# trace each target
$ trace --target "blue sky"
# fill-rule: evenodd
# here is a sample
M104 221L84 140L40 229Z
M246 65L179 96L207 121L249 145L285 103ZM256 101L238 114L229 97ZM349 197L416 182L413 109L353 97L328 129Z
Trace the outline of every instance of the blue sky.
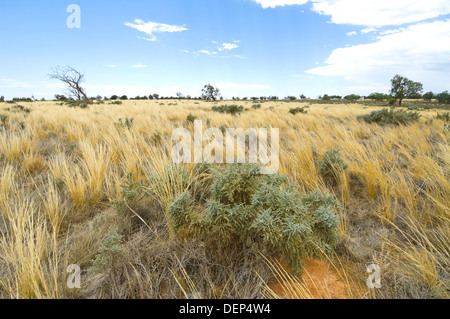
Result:
M353 93L364 95L376 91L388 93L390 79L398 73L423 83L425 91L441 92L450 88L450 1L436 0L364 0L201 0L127 1L79 0L65 1L1 0L0 5L0 94L6 97L29 96L52 98L54 94L64 93L64 88L56 81L49 79L48 75L53 67L69 65L85 73L87 91L90 96L127 95L131 97L156 93L166 96L180 92L186 95L199 96L203 85L209 82L219 87L224 97L274 95L281 97L304 94L311 98L325 93L343 95ZM67 20L71 14L66 9L71 3L80 7L80 28L68 28Z

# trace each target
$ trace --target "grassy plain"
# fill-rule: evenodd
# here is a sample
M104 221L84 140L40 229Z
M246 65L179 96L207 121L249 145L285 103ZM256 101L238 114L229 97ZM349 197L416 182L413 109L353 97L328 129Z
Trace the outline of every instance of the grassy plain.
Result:
M18 103L32 110L27 113L11 104L0 103L0 113L4 115L0 131L0 298L268 298L278 296L270 286L278 279L288 291L293 281L303 282L301 278L291 278L276 261L262 258L231 265L219 265L198 241L179 240L170 235L165 211L173 193L182 191L160 177L160 193L120 210L113 204L123 197L122 186L131 171L135 182L150 176L163 176L165 167L171 163L172 131L180 127L192 128L187 115L194 115L210 127L253 128L271 127L280 129L280 174L287 176L302 192L317 189L332 191L344 207L339 228L341 237L334 259L326 261L345 286L346 294L353 298L448 298L450 285L450 157L449 134L442 120L435 119L437 110L424 110L419 122L406 126L380 126L359 121L356 117L380 108L354 104L328 104L309 102L263 101L260 109L252 109L253 102L228 101L215 104L240 104L246 109L238 116L210 111L214 103L182 100L130 101L120 105L94 104L87 109L71 108L52 102ZM339 176L337 184L330 184L319 174L317 162L326 150L338 146L349 167ZM378 264L381 269L381 289L368 289L366 285L368 264ZM81 266L81 289L69 289L66 283L70 263ZM92 269L107 244L119 238L119 242L99 272ZM290 114L288 109L309 105L308 114ZM313 296L306 287L301 294L289 294L302 299ZM126 118L134 120L130 126L120 125ZM193 179L198 178L192 167L187 165Z

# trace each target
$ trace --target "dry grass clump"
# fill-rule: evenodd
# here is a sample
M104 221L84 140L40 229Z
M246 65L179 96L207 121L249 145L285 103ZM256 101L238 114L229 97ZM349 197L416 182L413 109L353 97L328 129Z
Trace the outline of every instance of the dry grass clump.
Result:
M6 116L0 129L0 298L252 298L275 297L267 284L281 276L287 286L297 280L280 270L275 261L268 264L264 256L244 254L231 258L241 263L224 264L205 248L204 242L197 239L181 240L171 234L167 209L172 198L202 176L191 166L187 167L187 177L170 168L173 130L180 127L193 128L186 120L189 114L202 121L204 127L256 128L271 127L280 129L280 172L303 193L316 189L333 193L343 206L339 227L340 239L335 251L337 259L328 261L344 285L348 296L356 298L449 298L450 152L448 130L433 110L421 111L421 119L409 125L381 126L360 121L356 118L377 108L364 108L360 105L309 104L308 113L292 116L288 110L293 107L307 107L306 103L263 102L258 110L251 110L252 102L242 102L243 112L234 115L211 111L211 102L178 101L176 105L159 105L159 101L126 101L119 105L98 104L82 109L56 105L52 102L32 102L32 113L2 111ZM318 167L328 150L338 148L345 167L335 172L332 184ZM367 289L367 265L375 263L381 267L381 289ZM66 282L70 263L81 266L81 289L68 289ZM151 180L146 190L152 196L124 193L129 175L132 183ZM133 119L133 124L123 129L114 124L124 118ZM304 290L295 298L307 298L313 296L302 280ZM100 270L94 271L94 260L108 260ZM207 196L208 189L198 189L195 197ZM108 246L108 238L121 238ZM333 297L332 290L328 295L324 287L322 296Z

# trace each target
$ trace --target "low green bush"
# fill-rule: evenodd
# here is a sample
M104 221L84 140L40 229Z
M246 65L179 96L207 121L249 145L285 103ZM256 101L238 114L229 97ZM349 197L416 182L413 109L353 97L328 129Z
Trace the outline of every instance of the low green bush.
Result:
M369 123L376 123L380 125L385 125L389 124L398 125L407 125L412 123L418 121L421 115L417 112L401 110L390 109L384 108L384 109L371 112L370 114L362 115L356 118L361 119Z
M290 113L294 115L298 113L304 113L306 114L307 112L304 107L298 107L296 108L292 108L289 110L289 114Z
M283 258L292 269L294 274L298 274L301 270L305 258L323 258L325 254L332 258L335 246L338 240L338 228L339 218L335 211L342 208L333 195L316 191L302 195L295 186L288 183L287 178L280 175L264 175L260 173L260 167L255 164L239 164L235 163L220 167L209 166L212 177L206 187L210 190L208 197L196 196L189 190L174 198L168 209L168 214L174 234L181 238L203 240L206 248L225 263L235 256L246 256L246 252L253 254L260 252L269 257Z
M234 105L228 105L214 106L212 107L212 111L229 114L235 115L237 114L241 114L245 107L237 105L233 104Z
M340 173L347 169L348 165L344 160L340 152L342 148L336 147L326 150L323 155L322 160L318 160L317 163L320 173L324 178L329 180L336 181Z

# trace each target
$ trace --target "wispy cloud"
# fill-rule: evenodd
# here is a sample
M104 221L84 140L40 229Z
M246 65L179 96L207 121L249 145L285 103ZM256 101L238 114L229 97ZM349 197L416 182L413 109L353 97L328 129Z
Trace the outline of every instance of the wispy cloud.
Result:
M245 56L236 54L232 55L227 55L219 54L220 52L224 52L231 51L238 48L239 46L240 40L236 40L232 42L227 42L219 44L219 42L217 41L211 41L212 44L214 44L215 48L208 47L205 49L194 51L185 50L181 50L181 52L186 53L190 53L198 56L201 55L206 55L215 57L220 58L245 58L243 57Z
M345 34L348 36L353 36L357 34L357 32L356 31L352 31Z
M172 25L154 22L146 22L140 19L134 19L133 23L125 22L125 26L135 29L148 35L145 37L137 37L140 39L151 41L156 41L155 33L164 33L169 32L167 33L179 32L189 30L184 26Z
M139 64L135 65L130 66L133 68L145 68L149 67L149 65Z

